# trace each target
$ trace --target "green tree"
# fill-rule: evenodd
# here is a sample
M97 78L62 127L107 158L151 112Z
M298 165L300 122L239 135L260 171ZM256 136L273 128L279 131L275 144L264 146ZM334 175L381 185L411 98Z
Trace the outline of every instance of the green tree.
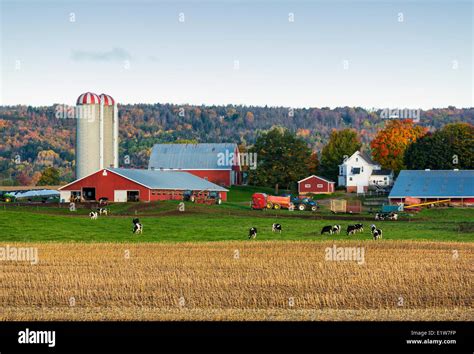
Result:
M37 184L39 186L45 186L49 185L53 186L55 185L59 185L60 181L60 177L58 169L57 169L53 167L49 167L45 169L44 169L39 180Z
M345 129L341 130L333 130L327 143L322 150L320 171L321 175L337 182L338 170L339 170L338 166L343 162L344 156L350 156L361 148L362 145L356 131L352 129Z
M404 163L408 169L451 169L455 168L462 169L474 169L474 126L466 123L454 123L446 125L443 129L438 130L419 139L410 145L405 152L404 157Z
M311 158L311 150L303 140L297 137L289 131L280 127L275 127L270 130L261 134L257 139L255 144L250 151L257 154L257 168L250 171L249 175L250 183L261 186L274 187L277 183L280 188L285 188L290 189L291 185L295 186L297 181L309 175Z

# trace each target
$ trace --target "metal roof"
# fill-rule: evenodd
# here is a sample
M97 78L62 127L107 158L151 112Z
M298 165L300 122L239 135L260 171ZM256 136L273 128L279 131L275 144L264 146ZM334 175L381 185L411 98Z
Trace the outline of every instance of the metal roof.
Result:
M224 192L229 190L187 172L171 171L148 170L117 168L108 168L106 169L151 189L189 190L195 190L202 191L200 190L219 191Z
M402 170L399 175L390 193L389 198L419 197L423 198L462 197L474 197L474 170Z
M382 169L378 170L374 170L372 171L372 175L379 175L383 176L387 175L391 175L393 171L389 169Z
M219 165L219 154L221 153L228 156L237 150L237 144L233 143L201 143L199 144L158 144L154 145L150 156L148 168L160 169L217 169L230 170L233 166L228 164Z

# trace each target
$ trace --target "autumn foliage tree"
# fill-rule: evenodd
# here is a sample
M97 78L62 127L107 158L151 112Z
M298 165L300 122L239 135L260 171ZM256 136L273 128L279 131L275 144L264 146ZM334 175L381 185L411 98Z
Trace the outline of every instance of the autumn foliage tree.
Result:
M58 185L60 182L60 177L58 169L57 169L53 167L47 167L43 172L37 184L39 186L49 186Z
M385 125L384 129L380 130L370 144L372 152L373 159L379 163L384 169L392 169L396 173L405 168L404 161L404 153L408 146L426 134L427 129L423 127L414 124L411 119L406 119L404 120L391 120Z

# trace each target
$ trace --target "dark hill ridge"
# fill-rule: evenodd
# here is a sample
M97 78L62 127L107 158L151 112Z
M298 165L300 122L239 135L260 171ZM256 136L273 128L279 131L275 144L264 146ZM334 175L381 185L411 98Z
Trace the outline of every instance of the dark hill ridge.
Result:
M284 126L303 138L315 151L320 151L328 139L330 132L334 129L355 128L366 146L387 120L381 117L381 111L368 111L360 107L318 108L291 109L287 107L228 106L206 106L163 104L136 104L132 105L119 105L120 127L120 147L121 165L129 157L130 167L146 168L150 149L154 143L173 142L177 140L205 142L231 142L249 144L253 143L259 131L268 129L276 125ZM0 182L9 179L26 182L46 166L51 164L60 168L62 180L67 181L72 179L74 159L75 130L75 119L56 118L56 106L35 107L27 106L0 106ZM433 130L454 122L466 122L474 124L474 108L463 108L448 107L421 112L420 124Z

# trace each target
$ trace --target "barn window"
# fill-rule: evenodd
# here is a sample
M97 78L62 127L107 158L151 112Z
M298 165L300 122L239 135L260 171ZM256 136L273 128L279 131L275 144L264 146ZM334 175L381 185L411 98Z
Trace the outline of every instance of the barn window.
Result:
M305 184L305 188L311 188L311 184Z
M323 184L317 184L317 188L323 188Z

